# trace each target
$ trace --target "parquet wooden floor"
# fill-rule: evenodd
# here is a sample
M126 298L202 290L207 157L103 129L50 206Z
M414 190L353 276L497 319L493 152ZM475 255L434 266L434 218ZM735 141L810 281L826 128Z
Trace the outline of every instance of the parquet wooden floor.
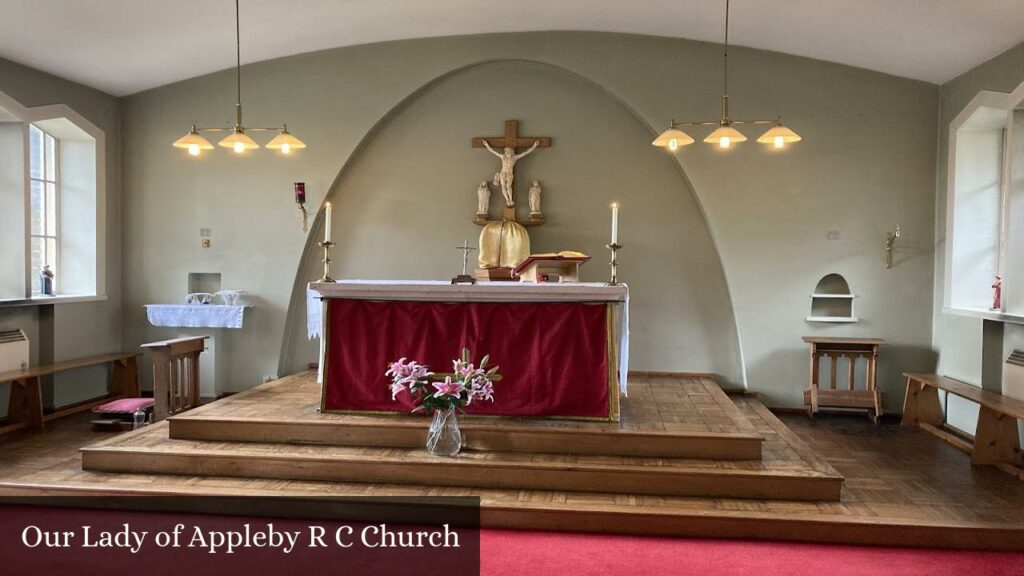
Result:
M106 493L291 495L305 497L339 495L478 495L482 501L482 521L487 526L737 538L768 538L889 545L1024 549L1024 484L994 469L970 467L969 457L922 431L885 425L875 427L867 419L825 415L811 423L800 416L775 417L754 398L739 396L731 399L756 432L763 434L765 462L801 459L812 466L832 466L847 477L840 502L831 503L657 496L528 490L509 490L206 477L99 473L82 471L78 448L112 436L89 431L85 417L57 421L44 433L19 432L0 438L0 494Z

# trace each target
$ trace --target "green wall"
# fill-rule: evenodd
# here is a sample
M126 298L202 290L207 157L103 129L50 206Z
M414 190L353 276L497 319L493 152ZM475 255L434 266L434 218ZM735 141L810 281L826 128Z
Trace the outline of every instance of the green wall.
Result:
M122 342L121 295L121 162L121 100L101 92L0 58L0 91L28 108L54 104L65 104L104 131L106 146L106 222L106 301L67 303L45 306L0 307L0 329L22 328L29 337L33 363L50 362L120 350ZM102 394L106 384L104 367L79 371L58 376L51 399L58 405L64 405ZM1 406L6 407L7 388L0 385ZM18 250L21 246L2 246L4 250Z
M579 250L595 258L580 269L583 281L608 281L609 204L617 200L622 207L620 240L624 245L619 272L631 285L631 321L644 329L632 331L632 365L671 371L695 371L719 374L723 382L743 383L739 347L726 281L709 231L691 188L672 157L647 145L650 130L637 116L601 88L560 68L520 60L479 64L442 78L409 99L373 132L327 195L334 206L334 277L448 279L461 271L461 255L453 249L465 239L475 245L481 229L473 224L479 182L491 180L499 161L484 150L470 148L472 137L503 132L503 118L518 118L524 134L551 135L554 145L524 158L518 166L519 196L523 219L526 215L526 191L533 178L542 183L547 224L529 229L533 253ZM305 339L305 283L323 273L320 250L308 250L293 294L287 346L282 371L295 371L317 360L317 343ZM499 214L499 190L492 191L492 215ZM316 229L310 240L322 239L322 229Z
M378 277L450 277L455 259L452 243L476 232L463 215L448 217L449 211L472 210L475 185L493 169L491 159L465 150L456 162L444 154L462 149L467 131L495 132L506 117L519 117L527 132L554 136L557 147L536 156L537 178L553 180L549 195L552 225L538 230L539 246L562 247L576 236L597 258L608 198L623 198L623 233L637 239L642 226L704 228L696 214L704 214L712 246L672 242L655 248L641 244L623 251L623 274L632 284L639 312L641 293L675 307L661 319L653 308L634 322L634 368L647 370L710 369L729 384L745 383L775 405L798 405L807 380L806 351L799 337L805 334L883 336L893 343L883 353L879 378L895 408L901 395L900 370L933 368L931 345L937 86L814 60L737 47L729 58L734 117L772 117L779 112L806 140L781 154L750 142L726 154L700 143L669 157L647 143L671 118L714 118L719 111L720 45L622 34L550 32L411 40L328 50L249 65L242 70L247 124L260 125L285 122L311 146L292 159L262 151L241 160L221 150L195 161L169 146L194 120L204 125L228 124L232 120L234 75L229 70L137 94L124 100L125 345L167 334L147 327L141 304L178 301L187 289L188 272L218 271L224 288L244 288L258 297L242 331L221 335L216 346L221 390L239 390L304 359L301 346L288 344L296 336L296 314L288 321L296 271L309 237L300 231L290 191L292 181L306 181L313 208L328 194L342 170L367 184L347 197L346 176L338 179L339 212L357 197L372 198L374 180L399 185L393 173L433 165L451 179L407 179L407 188L387 190L396 207L431 207L446 235L425 238L413 268L395 256L409 238L381 241L373 232L397 219L415 228L424 218L414 211L351 213L345 229L352 241L339 270ZM422 110L437 127L415 157L373 153L376 138L395 138L416 128L393 123L432 91L449 89L458 78L435 80L467 66L504 60L535 63L477 70L484 85L475 99L470 84L454 95L464 113L440 122L445 111ZM637 177L627 193L621 184L574 186L571 171L594 174L609 170L605 161L563 145L580 134L606 134L627 166L638 161L678 170ZM829 272L843 273L857 294L857 325L808 325L810 291ZM535 95L516 91L531 84L564 89L552 102L581 123L576 131L556 124ZM886 271L881 254L886 232L899 223L904 233L895 267ZM660 222L648 207L670 197L675 204ZM200 249L199 227L213 228L212 249ZM560 71L545 81L532 77L538 64ZM585 269L591 280L602 277L600 262ZM663 262L671 265L671 273L652 275ZM829 230L840 231L839 240L826 240ZM697 203L683 206L691 188ZM617 110L608 123L600 111ZM692 231L668 237L696 238Z

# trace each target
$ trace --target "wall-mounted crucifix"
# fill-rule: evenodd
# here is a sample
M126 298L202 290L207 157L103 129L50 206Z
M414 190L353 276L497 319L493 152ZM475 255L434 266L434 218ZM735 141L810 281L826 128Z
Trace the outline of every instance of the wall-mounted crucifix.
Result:
M520 160L537 149L551 147L551 139L547 137L526 137L518 135L518 120L507 120L505 124L505 135L500 137L478 137L472 139L472 147L477 148L485 148L501 160L500 170L494 174L493 185L500 186L503 202L501 221L516 221L516 167ZM479 203L475 223L485 225L491 221L487 213L490 190L483 181L479 189ZM544 219L540 212L538 197L535 211L531 205L531 218L521 224L527 226L543 224ZM539 186L536 193L539 196Z

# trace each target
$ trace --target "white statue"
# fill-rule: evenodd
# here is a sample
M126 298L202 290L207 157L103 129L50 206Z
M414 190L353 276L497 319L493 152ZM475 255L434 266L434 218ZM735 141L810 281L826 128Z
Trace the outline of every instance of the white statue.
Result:
M541 216L541 198L542 190L538 180L533 180L531 188L529 190L529 204L531 216Z
M514 167L516 162L534 151L539 146L540 141L536 140L531 148L517 155L512 147L505 147L501 153L493 149L485 139L483 143L487 150L498 157L501 161L502 165L500 171L495 174L494 181L495 185L500 185L507 207L514 207Z
M491 191L486 181L481 181L477 189L478 201L477 215L484 215L488 214L491 194Z

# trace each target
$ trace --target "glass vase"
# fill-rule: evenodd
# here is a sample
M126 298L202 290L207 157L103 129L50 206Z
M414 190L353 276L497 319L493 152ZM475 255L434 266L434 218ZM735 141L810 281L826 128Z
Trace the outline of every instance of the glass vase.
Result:
M462 438L455 407L444 410L435 410L427 437L426 448L432 454L440 456L455 456L460 452L462 445Z

